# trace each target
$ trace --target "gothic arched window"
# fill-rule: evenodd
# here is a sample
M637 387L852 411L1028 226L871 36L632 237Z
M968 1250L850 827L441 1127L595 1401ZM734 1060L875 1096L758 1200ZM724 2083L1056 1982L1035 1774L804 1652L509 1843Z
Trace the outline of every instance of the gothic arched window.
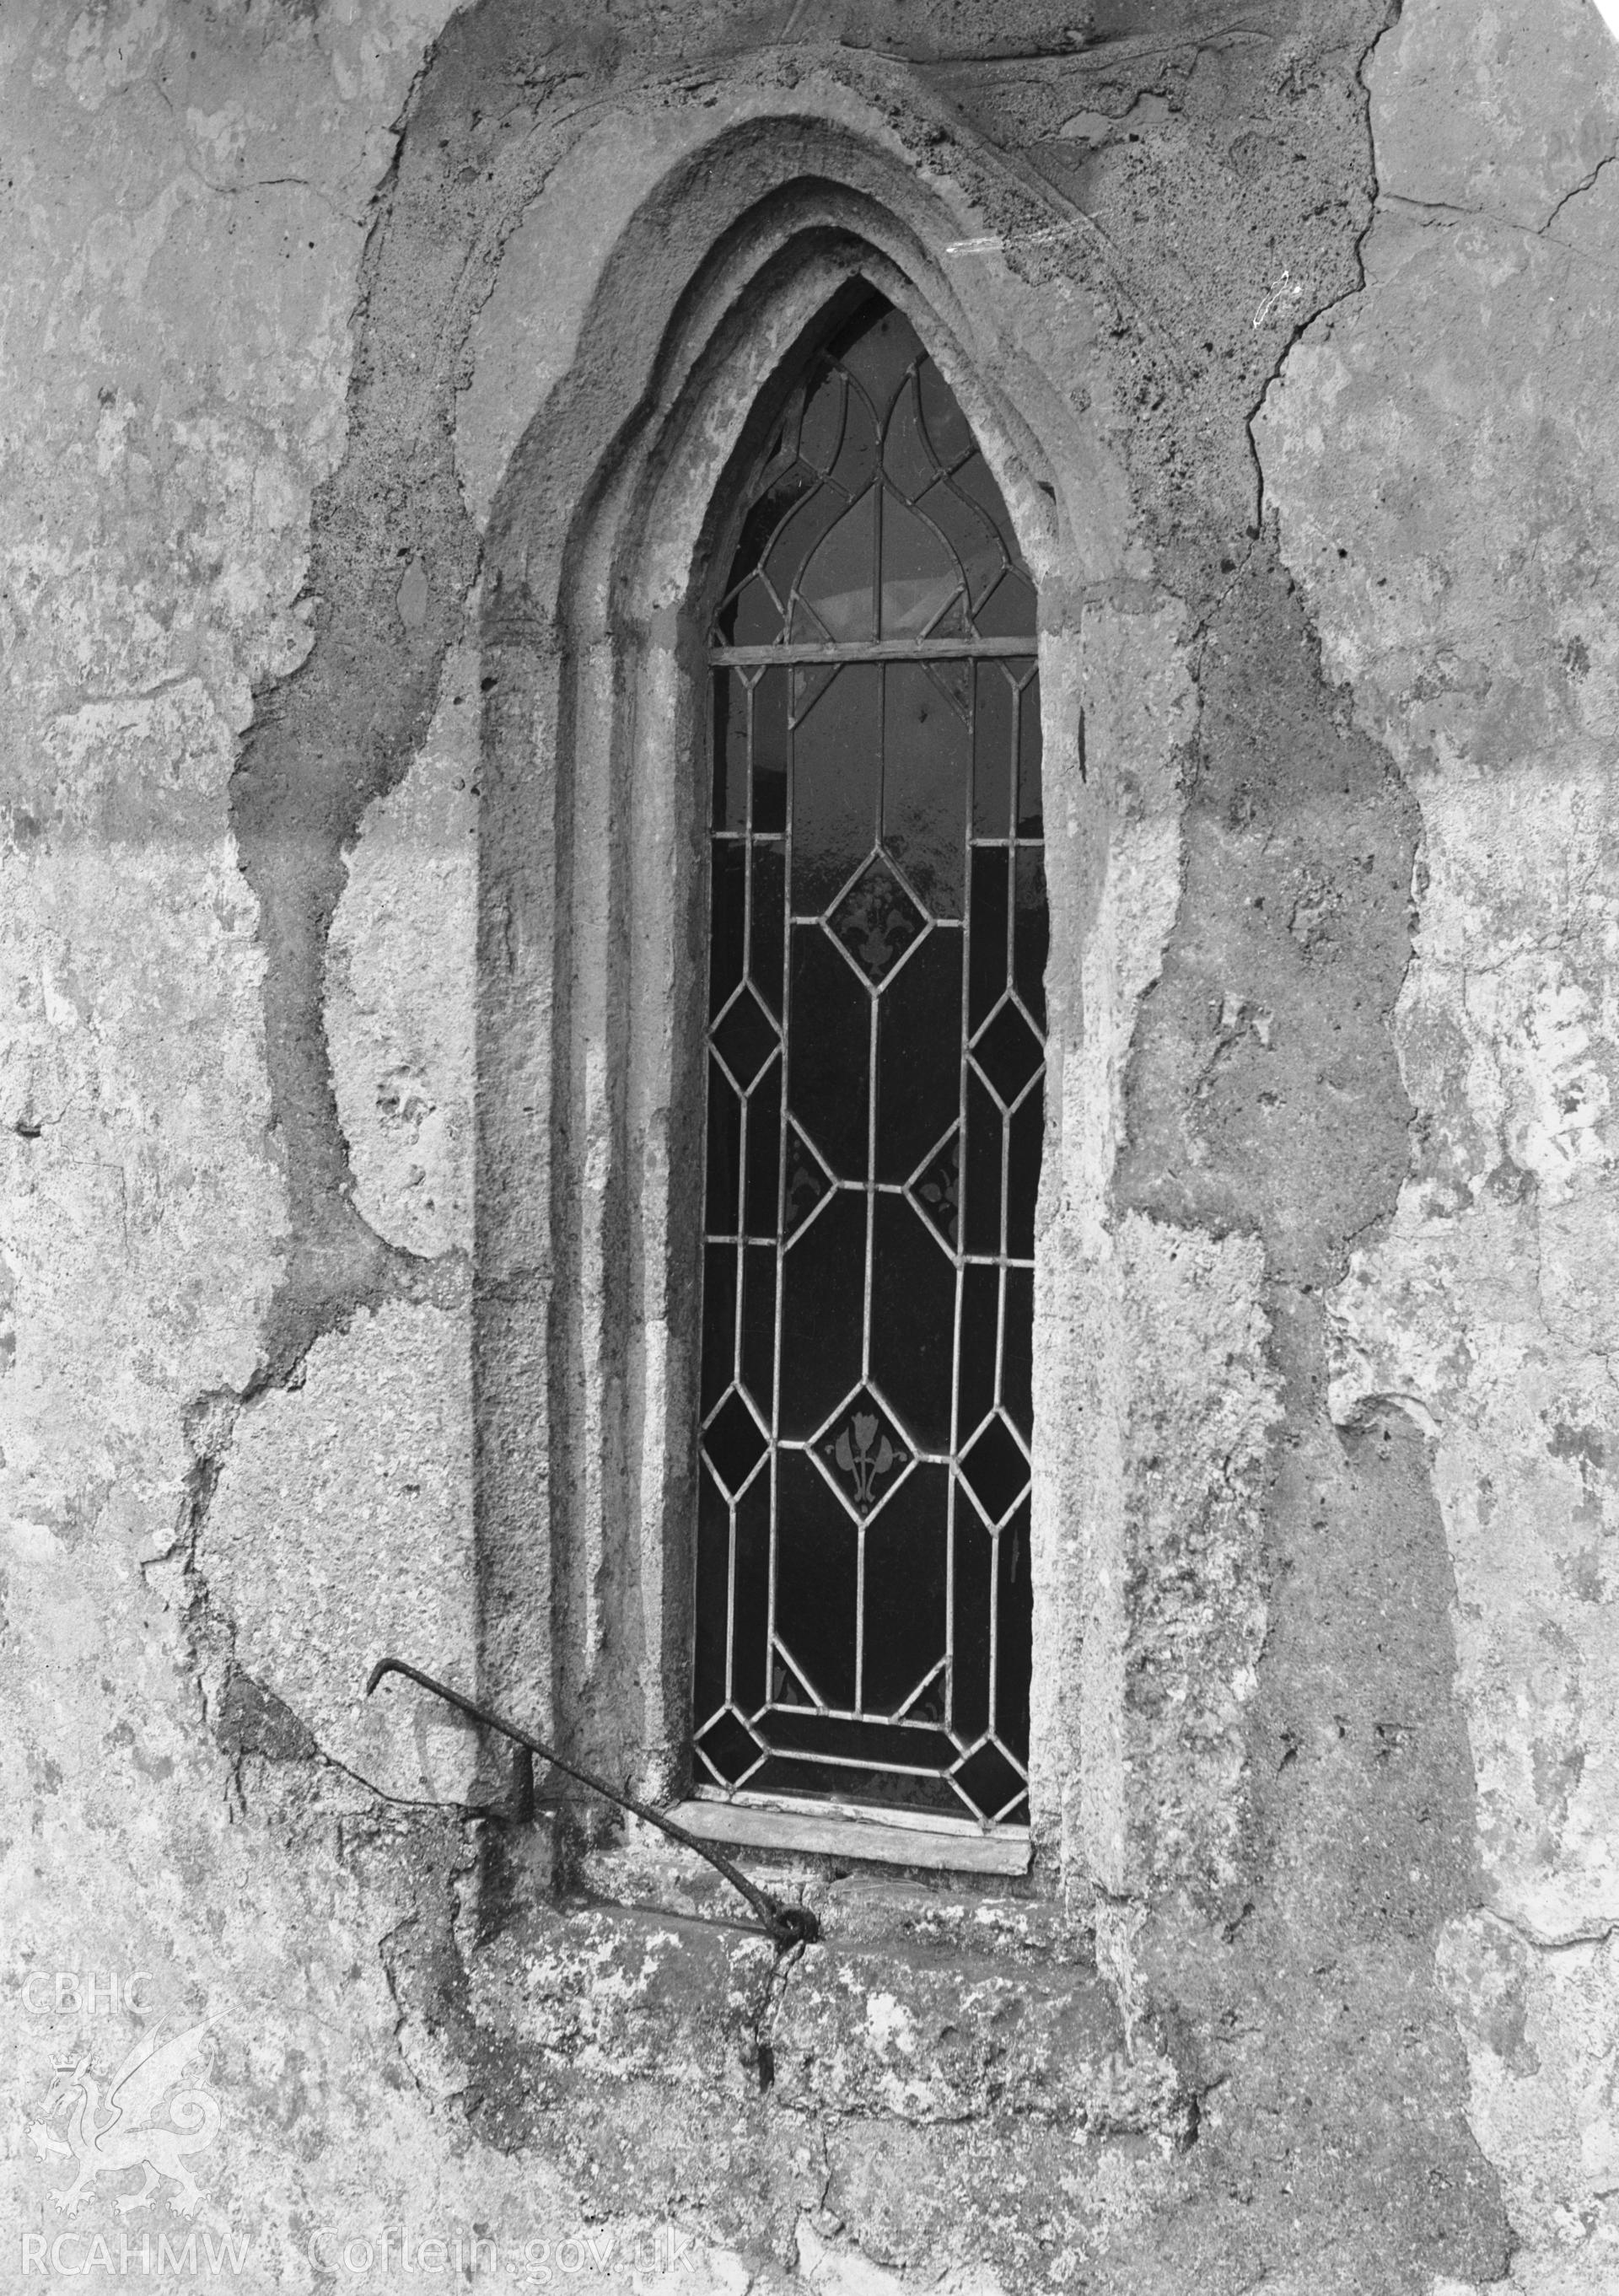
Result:
M1047 915L1042 861L1034 593L999 491L959 406L905 316L872 293L804 367L730 532L741 534L710 636L714 692L707 1141L693 1750L695 1791L708 1800L834 1802L982 1827L1026 1825L1031 1636L1030 1471L1033 1234L1042 1132Z

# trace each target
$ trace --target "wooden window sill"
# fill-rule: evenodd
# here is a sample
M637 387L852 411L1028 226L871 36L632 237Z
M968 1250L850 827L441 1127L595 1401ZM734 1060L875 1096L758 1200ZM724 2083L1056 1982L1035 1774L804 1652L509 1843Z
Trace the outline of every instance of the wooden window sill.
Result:
M897 1813L862 1812L848 1807L806 1808L758 1800L711 1798L699 1794L666 1813L694 1834L718 1843L860 1859L933 1870L1002 1874L1026 1874L1031 1859L1031 1843L1027 1828L1001 1827L988 1834L966 1821L959 1824Z

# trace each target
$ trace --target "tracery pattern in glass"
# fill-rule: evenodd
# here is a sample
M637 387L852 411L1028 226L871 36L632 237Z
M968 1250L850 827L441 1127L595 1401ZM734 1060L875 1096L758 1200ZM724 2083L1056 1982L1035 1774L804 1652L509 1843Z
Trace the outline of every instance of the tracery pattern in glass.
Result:
M902 315L874 295L808 371L788 407L748 509L716 627L708 1145L694 1709L696 1781L708 1791L929 1809L988 1824L1026 1823L1031 1621L1029 1533L1033 1228L1043 1116L1046 941L1033 594L1000 498L959 409Z

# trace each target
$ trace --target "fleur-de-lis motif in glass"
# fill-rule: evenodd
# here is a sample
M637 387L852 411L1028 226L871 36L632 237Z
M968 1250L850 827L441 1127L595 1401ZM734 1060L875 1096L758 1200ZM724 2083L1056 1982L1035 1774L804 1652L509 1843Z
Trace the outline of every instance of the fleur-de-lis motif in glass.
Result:
M783 1234L790 1238L825 1197L829 1185L825 1170L794 1127L789 1126L785 1156Z
M925 929L925 918L883 856L875 856L826 920L833 931L869 980L878 984Z
M893 1469L900 1456L875 1413L854 1412L849 1426L840 1432L832 1447L832 1457L841 1472L853 1480L855 1504L862 1514L869 1513L876 1502L876 1481Z
M916 1198L941 1236L952 1246L956 1241L959 1196L958 1142L953 1135L942 1151L935 1157L914 1185Z

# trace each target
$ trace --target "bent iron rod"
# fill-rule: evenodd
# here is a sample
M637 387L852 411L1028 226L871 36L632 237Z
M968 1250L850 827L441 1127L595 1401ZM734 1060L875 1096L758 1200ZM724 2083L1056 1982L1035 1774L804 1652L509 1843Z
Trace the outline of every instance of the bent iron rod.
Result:
M384 1677L393 1673L414 1681L481 1724L521 1746L584 1786L662 1832L665 1835L705 1859L744 1898L764 1924L764 1931L780 1952L796 1945L816 1941L819 1935L818 1919L810 1907L777 1899L752 1882L729 1860L700 1838L659 1811L622 1792L560 1756L538 1739L400 1658L385 1655L373 1669L365 1689L367 1698Z

